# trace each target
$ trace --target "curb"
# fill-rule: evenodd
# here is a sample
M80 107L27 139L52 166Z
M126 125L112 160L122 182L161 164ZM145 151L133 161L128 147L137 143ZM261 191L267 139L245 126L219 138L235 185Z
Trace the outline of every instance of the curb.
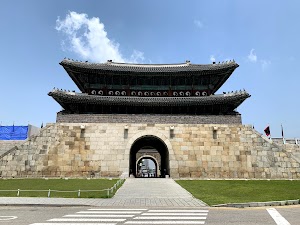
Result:
M212 207L233 207L238 208L255 207L273 206L278 206L295 205L300 204L300 200L298 199L296 200L290 200L276 201L262 202L258 202L240 203L230 203L224 204L212 205Z

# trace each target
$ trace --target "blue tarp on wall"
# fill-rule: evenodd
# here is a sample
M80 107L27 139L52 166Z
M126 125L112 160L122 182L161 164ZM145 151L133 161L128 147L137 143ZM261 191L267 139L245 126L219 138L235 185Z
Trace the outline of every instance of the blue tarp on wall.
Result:
M28 126L0 126L0 140L23 140L27 139L28 133Z

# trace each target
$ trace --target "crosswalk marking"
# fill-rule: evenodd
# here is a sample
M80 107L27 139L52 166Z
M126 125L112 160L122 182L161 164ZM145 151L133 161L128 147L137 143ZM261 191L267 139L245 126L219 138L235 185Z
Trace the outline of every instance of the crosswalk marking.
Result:
M142 219L146 220L150 219L154 220L155 218L156 220L159 219L165 220L174 219L189 220L195 219L196 220L204 220L207 218L205 217L194 217L196 216L190 217L184 217L168 216L154 217L150 216L152 217L136 217L133 219Z
M208 213L208 210L148 210L148 212L193 212L197 213L195 212L200 213Z
M63 222L122 222L126 220L127 219L111 219L95 218L55 218L53 219L48 220L46 221Z
M123 209L109 208L99 209L95 208L93 209L87 209L84 211L80 211L73 214L69 214L65 215L60 218L54 218L50 219L43 223L34 223L29 225L76 225L100 225L135 224L142 225L146 224L151 225L163 225L170 224L168 225L178 224L180 225L205 224L209 210L183 209L165 209L167 210L159 209L158 210L152 209Z
M208 214L206 213L144 213L141 215L154 216L195 216L199 215L204 216Z
M80 214L139 214L143 212L141 211L81 211L76 213Z
M62 217L114 217L112 218L121 217L132 217L135 215L84 215L80 214L82 215L77 214L77 215L75 214L73 215L66 215Z
M125 224L203 224L206 222L202 221L129 221L125 222Z
M208 210L188 210L190 209L183 210L171 209L169 210L149 210L145 212L140 215L133 218L133 220L129 220L124 223L127 224L141 224L139 225L146 224L179 224L183 225L188 224L204 224L208 214Z
M74 225L74 223L33 223L35 224L30 224L33 225ZM76 225L116 225L116 223L76 223Z
M94 211L144 211L148 209L89 209L87 210Z

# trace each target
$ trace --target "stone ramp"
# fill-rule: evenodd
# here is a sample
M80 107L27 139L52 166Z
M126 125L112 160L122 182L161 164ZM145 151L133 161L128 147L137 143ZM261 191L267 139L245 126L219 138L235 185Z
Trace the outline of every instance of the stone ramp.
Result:
M2 155L19 145L23 144L26 141L22 140L0 140L0 159Z
M184 189L179 185L172 179L156 178L128 178L112 199L108 199L107 204L113 206L130 206L141 207L145 206L150 207L202 207L208 206L205 203L193 197L189 192Z

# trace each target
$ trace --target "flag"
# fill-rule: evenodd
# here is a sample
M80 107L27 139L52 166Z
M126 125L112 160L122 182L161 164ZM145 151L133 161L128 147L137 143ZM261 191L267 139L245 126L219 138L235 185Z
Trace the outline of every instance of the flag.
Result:
M282 136L283 144L285 144L284 134L283 129L283 127L281 123L281 130Z
M270 126L267 126L264 130L264 131L266 135L266 136L270 136Z

